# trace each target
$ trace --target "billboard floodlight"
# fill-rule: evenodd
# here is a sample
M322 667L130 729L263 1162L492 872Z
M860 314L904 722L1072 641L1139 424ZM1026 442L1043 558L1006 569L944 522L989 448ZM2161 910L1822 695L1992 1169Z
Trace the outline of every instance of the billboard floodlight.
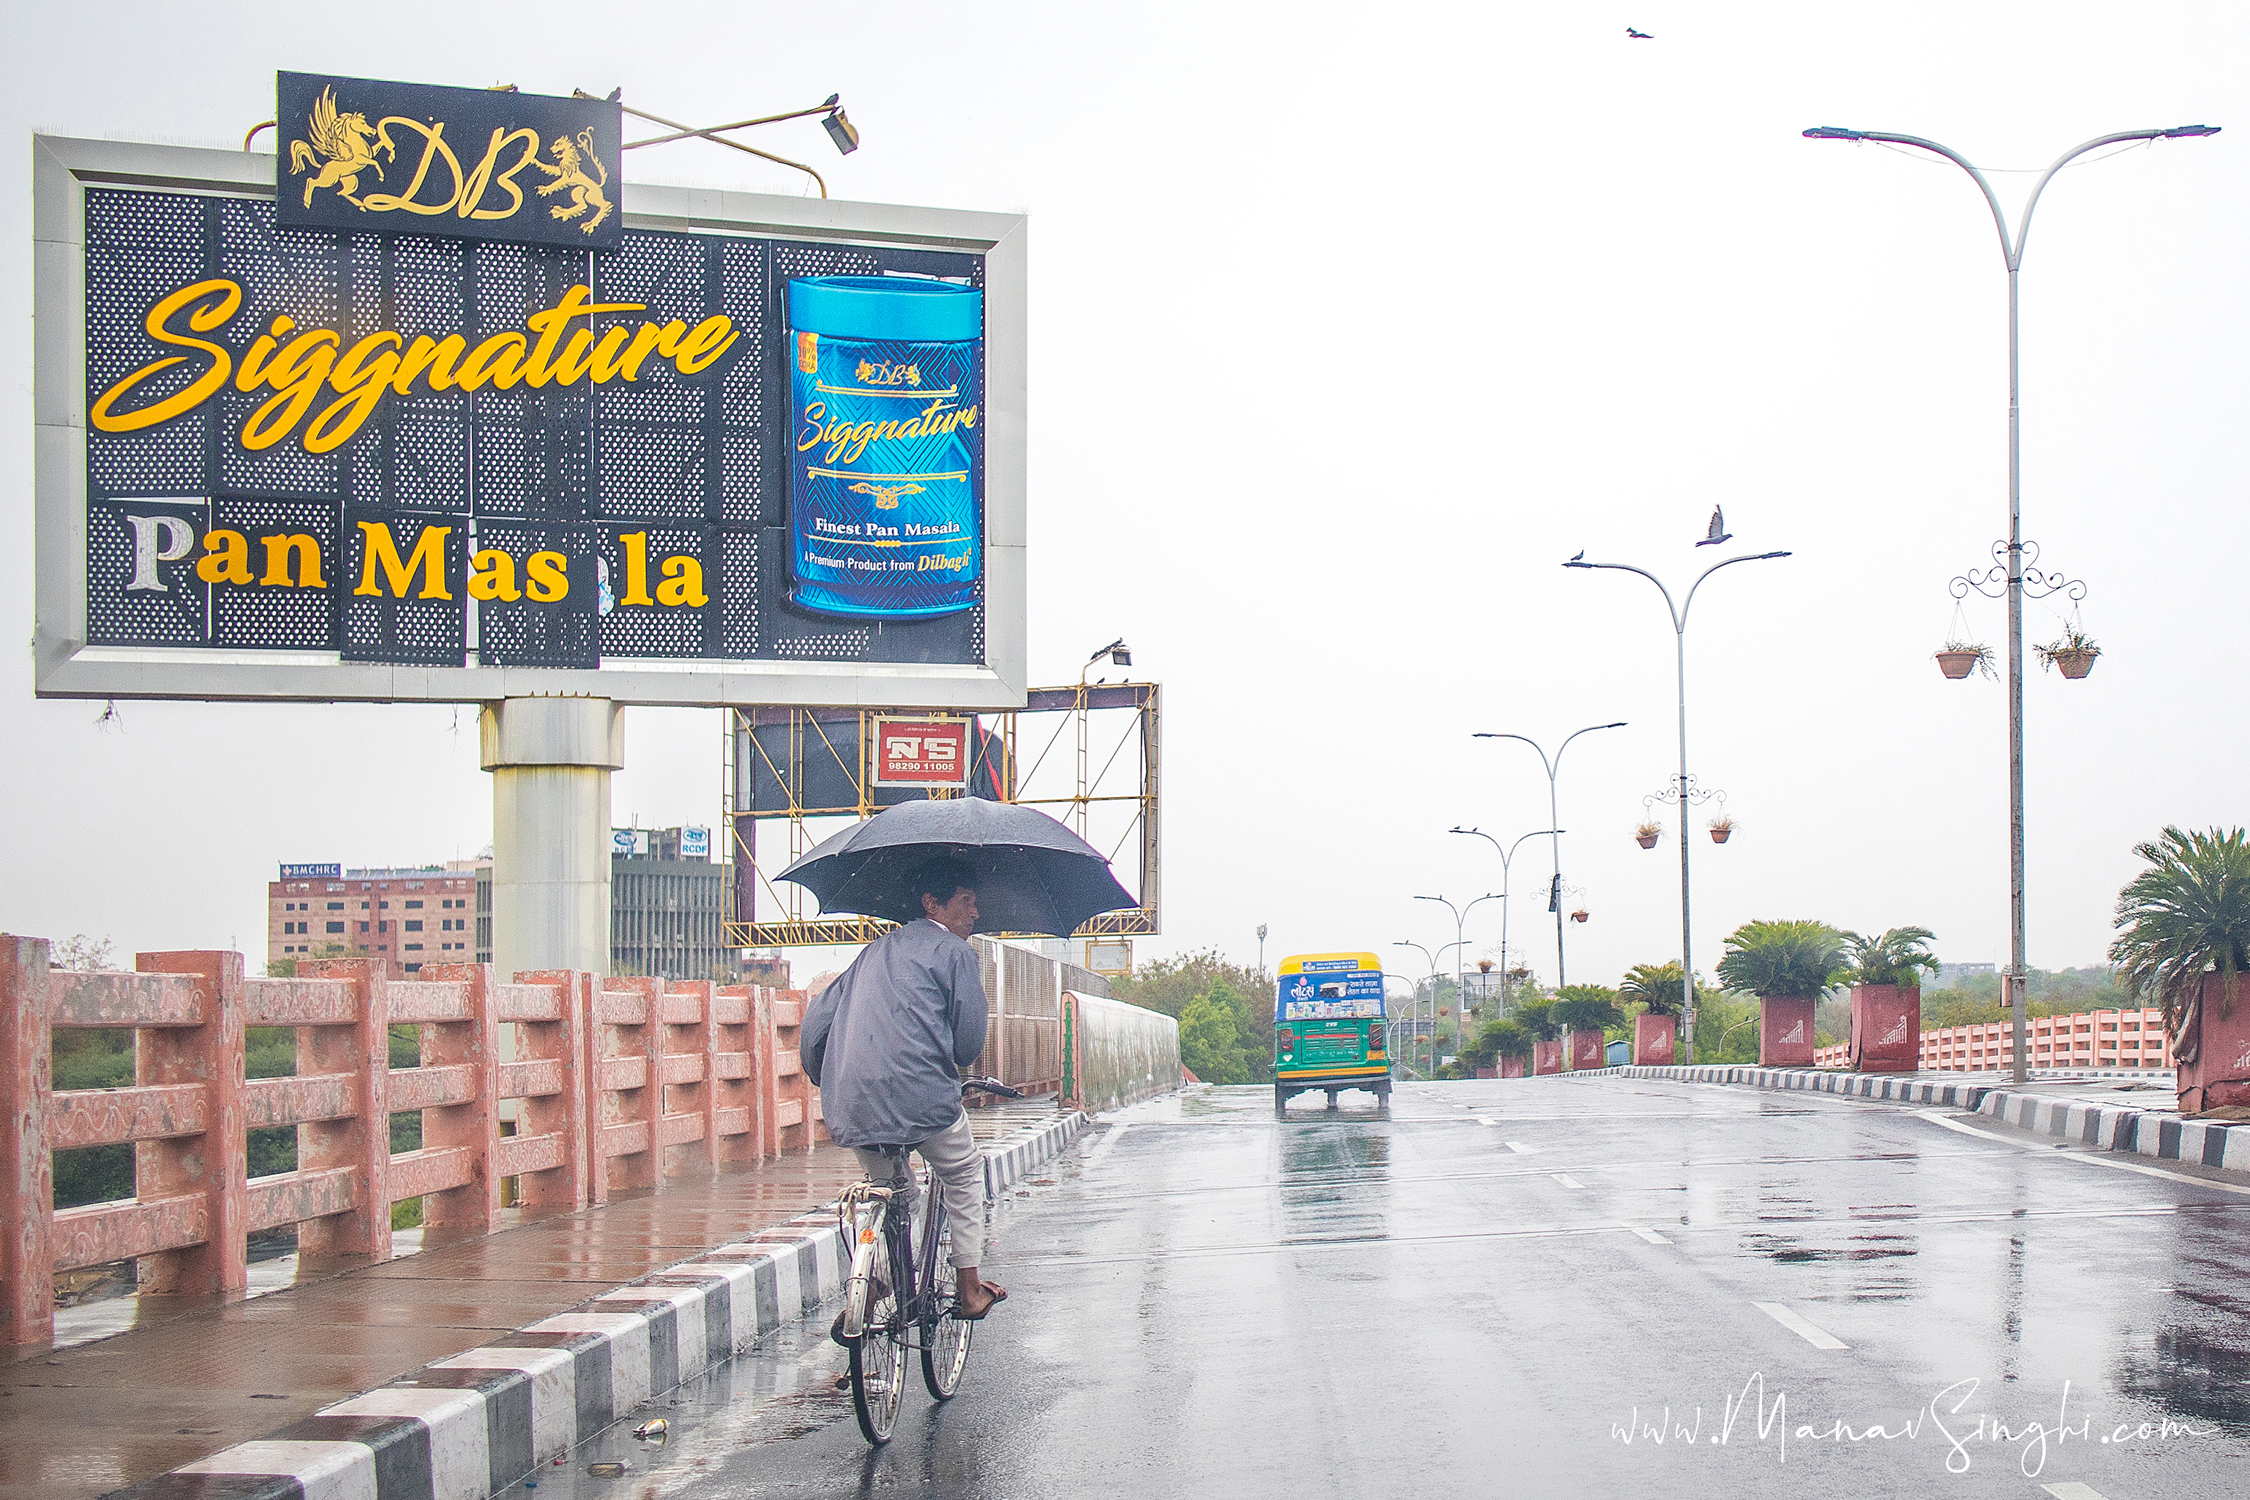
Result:
M859 131L849 121L844 110L839 108L824 117L822 123L841 154L847 155L859 148L860 141Z

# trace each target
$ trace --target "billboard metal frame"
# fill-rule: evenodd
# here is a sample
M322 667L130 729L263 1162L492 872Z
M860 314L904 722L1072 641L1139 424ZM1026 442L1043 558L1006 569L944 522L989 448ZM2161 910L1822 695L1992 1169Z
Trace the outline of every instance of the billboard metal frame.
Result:
M592 696L624 704L679 706L832 705L938 710L1006 710L1024 703L1026 685L1026 219L1018 216L627 183L625 227L877 246L918 246L984 256L986 307L985 661L983 665L636 658L592 670L503 666L438 667L343 661L332 651L89 646L86 583L85 192L92 186L272 199L276 158L221 150L35 136L33 142L35 513L35 692L40 697L462 703L534 696Z
M985 727L1000 741L1003 800L1044 809L1085 835L1087 814L1094 806L1137 804L1120 844L1102 852L1114 860L1131 844L1138 860L1140 906L1098 915L1067 937L1147 937L1160 931L1160 692L1156 683L1082 684L1029 690L1023 708L994 715ZM735 746L747 737L751 754L761 754L744 711L729 714L726 825L735 878L727 882L724 939L730 946L767 948L865 943L880 936L894 925L878 918L845 914L800 915L810 893L775 888L773 870L760 865L753 840L757 823L783 823L788 834L784 864L815 847L807 817L871 817L877 810L868 751L877 710L856 711L858 763L847 765L825 725L853 720L854 710L846 705L828 710L800 707L780 709L768 724L786 723L790 740L789 765L766 764L766 770L791 794L788 807L761 813L736 806ZM797 768L804 754L831 755L848 774L857 801L839 806L804 806L797 798ZM1076 735L1075 775L1069 796L1022 797L1017 794L1071 731ZM1132 709L1132 719L1096 765L1086 744L1090 713L1117 709ZM740 892L746 884L790 913L781 921L754 922L739 919ZM1131 790L1108 790L1109 775L1129 745L1137 741L1140 776ZM1023 762L1028 715L1052 716L1052 729Z

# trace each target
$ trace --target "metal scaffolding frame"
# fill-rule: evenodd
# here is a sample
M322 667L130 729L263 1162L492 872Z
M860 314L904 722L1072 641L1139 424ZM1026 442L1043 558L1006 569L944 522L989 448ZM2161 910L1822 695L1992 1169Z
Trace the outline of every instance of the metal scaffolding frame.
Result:
M874 720L916 712L907 708L769 708L730 709L727 720L725 818L735 877L728 882L725 939L730 946L767 948L862 943L879 936L893 924L865 916L820 915L810 893L792 884L776 884L774 873L841 828L843 818L867 819L889 802L871 782L870 759ZM1159 817L1160 712L1158 684L1127 682L1030 689L1023 709L978 716L971 738L1001 800L1046 809L1115 861L1132 845L1137 853L1139 906L1096 916L1070 937L1153 936L1159 929L1160 858ZM778 806L744 807L744 773L762 773L782 792ZM826 780L841 776L850 798L807 803L808 771ZM785 824L784 857L759 861L759 824ZM1071 738L1068 791L1047 789L1065 759L1057 754L1066 734ZM778 758L755 731L785 730ZM835 827L815 831L808 821L837 819ZM779 909L779 920L758 920L760 909ZM933 788L933 798L959 794Z

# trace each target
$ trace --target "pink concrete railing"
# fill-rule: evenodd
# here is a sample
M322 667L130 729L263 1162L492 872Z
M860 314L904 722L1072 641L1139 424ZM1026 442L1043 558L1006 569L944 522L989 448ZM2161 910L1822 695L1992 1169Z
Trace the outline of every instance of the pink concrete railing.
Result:
M2160 1009L2106 1010L2028 1019L2029 1066L2036 1067L2132 1068L2172 1068L2174 1060ZM1991 1071L2013 1065L2013 1022L2005 1021L1923 1030L1918 1068L1925 1071ZM1816 1050L1816 1067L1847 1067L1848 1047L1841 1044Z
M798 1065L795 1043L803 997L791 992L541 971L498 984L488 964L426 965L414 980L391 979L382 960L315 960L290 979L246 978L238 953L141 953L135 973L48 970L46 940L0 935L0 1276L0 1344L42 1343L51 1336L54 1273L133 1258L141 1292L224 1294L245 1290L249 1234L294 1224L302 1254L390 1257L392 1204L421 1198L425 1225L472 1234L493 1227L510 1178L525 1209L570 1210L693 1167L808 1150L823 1136L817 1093ZM124 1088L54 1092L50 1042L55 1028L133 1029L136 1083ZM53 1206L54 1151L129 1143L135 1146L135 1197L58 1211ZM298 1036L294 1076L246 1080L244 1043L248 1027L294 1027ZM287 1174L247 1177L247 1130L294 1126L298 1166ZM406 1023L420 1027L419 1066L389 1068L389 1029ZM390 1152L390 1115L421 1111L421 1149Z

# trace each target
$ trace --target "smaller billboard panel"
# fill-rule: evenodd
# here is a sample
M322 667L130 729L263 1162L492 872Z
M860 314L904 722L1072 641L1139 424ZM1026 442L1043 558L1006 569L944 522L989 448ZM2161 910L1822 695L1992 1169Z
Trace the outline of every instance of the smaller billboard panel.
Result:
M681 830L680 858L684 860L708 860L710 856L710 829L704 826L686 826Z
M279 879L286 880L328 878L341 878L341 863L284 863L279 866Z
M968 782L970 724L965 720L903 719L880 717L875 720L875 738L869 778L875 786L962 787Z

